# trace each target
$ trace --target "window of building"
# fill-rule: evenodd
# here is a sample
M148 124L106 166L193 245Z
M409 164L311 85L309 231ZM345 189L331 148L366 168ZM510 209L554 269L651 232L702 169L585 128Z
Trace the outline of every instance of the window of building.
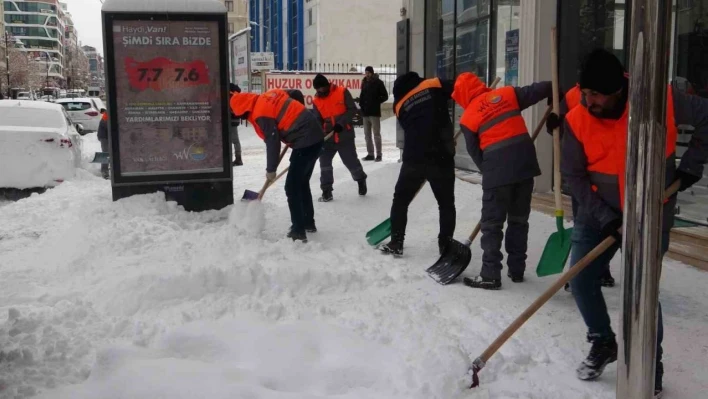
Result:
M308 26L312 26L313 24L313 10L311 7L308 11Z
M232 1L227 0L226 2L225 0L225 4L228 12L233 12L234 10L234 2Z
M228 24L228 32L230 33L234 33L234 23L230 22Z

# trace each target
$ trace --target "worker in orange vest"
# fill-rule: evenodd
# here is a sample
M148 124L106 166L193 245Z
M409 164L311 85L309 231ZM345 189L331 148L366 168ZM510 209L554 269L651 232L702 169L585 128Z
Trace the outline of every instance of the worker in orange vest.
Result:
M106 108L101 108L100 112L102 115L99 124L97 132L97 137L100 143L102 152L107 153L109 152L108 131L108 114ZM108 163L101 163L101 174L104 179L110 179L109 168Z
M321 172L320 181L323 195L318 201L327 202L334 200L332 195L334 179L332 163L335 154L339 153L341 159L351 174L353 179L358 183L359 195L363 196L367 194L366 175L358 158L355 145L355 135L352 121L357 109L353 99L348 89L332 84L321 74L317 74L313 81L313 86L316 90L316 94L313 100L313 109L323 127L324 132L330 132L336 128L342 131L334 135L333 140L329 140L325 143L323 152L320 158L320 166Z
M474 73L463 73L457 78L452 98L465 110L460 121L460 127L465 137L467 150L482 174L483 198L481 224L481 246L484 252L482 268L479 276L463 279L464 283L470 287L495 290L501 288L502 253L501 249L504 239L507 255L508 277L515 283L523 282L526 265L529 224L534 178L541 174L533 141L528 133L521 111L551 97L552 91L551 82L542 82L523 87L509 86L497 89L489 89ZM508 225L505 238L503 230L505 220Z
M274 88L261 95L250 93L237 93L232 96L230 104L233 112L237 117L249 120L258 135L266 144L267 159L266 178L270 181L274 181L280 157L281 142L292 148L289 170L286 179L285 187L292 224L287 236L294 241L307 242L307 232L313 233L317 231L314 216L314 210L309 182L318 158L321 154L324 134L315 116L300 103L292 99L286 91Z
M572 239L571 264L575 264L608 236L613 236L621 243L619 230L623 224L624 187L628 116L628 83L622 63L611 53L601 48L590 53L581 68L579 83L585 100L565 116L561 163L562 174L579 206L575 221ZM680 191L686 190L702 178L704 165L708 160L708 100L686 94L668 87L666 123L667 127L666 168L664 179L666 188L677 179L681 181ZM571 282L572 293L588 329L587 338L592 345L589 354L576 371L581 380L593 380L601 375L606 365L617 359L617 345L605 302L598 281L606 265L619 249L618 243L606 251L576 276ZM663 371L662 354L663 326L661 306L658 308L658 320L655 395L661 395L663 388ZM695 129L690 143L677 169L675 159L678 125L692 125ZM668 250L676 197L665 202L662 225L662 254Z

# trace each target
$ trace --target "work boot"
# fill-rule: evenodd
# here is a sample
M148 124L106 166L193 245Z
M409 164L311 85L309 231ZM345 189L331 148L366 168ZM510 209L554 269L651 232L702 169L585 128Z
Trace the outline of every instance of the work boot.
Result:
M368 155L364 157L361 159L364 161L373 161L375 159L373 155Z
M600 283L602 287L614 287L615 285L615 280L612 276L608 268L604 274L600 277Z
M391 241L388 243L380 247L381 252L384 254L388 254L392 255L397 258L403 256L403 246L404 240L402 235L398 234L392 236Z
M302 241L303 243L307 243L307 238L306 233L302 232L297 232L290 230L287 235L287 237L292 239L294 241Z
M308 233L316 233L317 231L317 229L314 220L313 222L305 225L305 231Z
M439 254L442 256L447 250L449 246L452 241L452 237L438 237Z
M235 159L232 163L232 166L242 166L243 164L241 154L237 154L235 155Z
M323 190L322 196L318 199L318 202L329 202L333 200L332 189L327 189Z
M362 180L357 181L358 185L358 192L360 196L365 196L367 193L367 188L366 179L362 179Z
M565 283L564 288L565 291L567 292L571 292L571 288L569 283Z
M576 371L577 377L582 380L593 380L598 378L603 372L605 367L609 364L616 361L618 348L617 343L614 336L608 337L592 337L588 334L588 341L593 344L586 359L581 364Z
M520 283L524 282L524 274L522 273L512 273L509 271L507 275L514 283Z
M474 288L480 288L488 290L499 290L502 285L500 279L490 279L480 276L476 276L472 278L465 277L463 280L463 283L468 286Z
M382 155L380 154L378 154L375 159L375 162L381 162L382 160Z

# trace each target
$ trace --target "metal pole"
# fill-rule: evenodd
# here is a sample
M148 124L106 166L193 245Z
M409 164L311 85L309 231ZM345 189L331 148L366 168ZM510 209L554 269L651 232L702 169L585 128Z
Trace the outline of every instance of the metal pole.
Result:
M9 53L10 55L9 46L9 34L6 32L4 32L5 48L6 67L7 89L7 98L9 99L11 98L10 81L10 60Z
M658 291L661 270L661 224L662 216L665 166L666 130L665 125L672 0L633 0L631 18L630 77L629 100L630 105L626 161L623 245L622 256L622 299L617 379L617 397L625 399L653 399L655 368L657 327Z

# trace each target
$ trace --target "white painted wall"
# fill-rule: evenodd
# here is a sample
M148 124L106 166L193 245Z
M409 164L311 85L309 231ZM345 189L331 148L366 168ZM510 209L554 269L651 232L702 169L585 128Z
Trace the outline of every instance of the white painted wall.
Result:
M319 22L319 31L320 63L358 63L374 65L395 63L396 22L400 20L400 11L401 3L397 0L359 0L355 1L339 0L312 0L305 4L304 20L305 30L305 63L310 59L317 60L317 26ZM308 9L315 7L313 18L313 25L308 27ZM318 17L318 11L322 11Z

